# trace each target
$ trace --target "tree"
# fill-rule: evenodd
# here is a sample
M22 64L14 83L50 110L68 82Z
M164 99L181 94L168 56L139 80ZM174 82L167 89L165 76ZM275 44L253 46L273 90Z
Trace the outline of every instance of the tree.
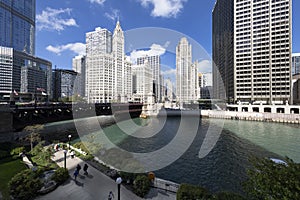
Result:
M262 159L254 158L250 161L253 165L253 169L248 170L248 179L244 185L245 192L247 193L249 199L265 199L272 200L279 199L283 200L294 199L300 199L300 164L294 163L290 158L286 158L288 164L278 164L269 159Z
M41 131L44 127L44 125L37 124L39 125L34 125L25 127L25 129L24 130L30 133L30 134L25 137L25 138L26 141L30 141L31 147L31 151L33 148L33 143L36 142L40 142L41 140L40 133Z
M138 175L134 181L134 186L133 184L134 191L138 196L143 197L149 192L150 188L150 181L147 176L143 175L139 175L139 177Z

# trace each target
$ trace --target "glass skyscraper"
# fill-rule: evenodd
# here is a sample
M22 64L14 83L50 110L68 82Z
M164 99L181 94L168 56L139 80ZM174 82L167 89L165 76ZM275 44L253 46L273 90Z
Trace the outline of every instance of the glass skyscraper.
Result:
M15 50L27 53L27 54L34 55L35 53L35 18L36 0L0 0L0 46L9 47Z

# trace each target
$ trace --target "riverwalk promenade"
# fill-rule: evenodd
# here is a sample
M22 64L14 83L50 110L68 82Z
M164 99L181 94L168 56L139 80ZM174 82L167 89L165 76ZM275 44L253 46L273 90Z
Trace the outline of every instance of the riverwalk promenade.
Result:
M100 171L89 165L88 171L88 175L84 175L83 169L81 170L75 182L73 174L78 163L82 166L86 163L78 157L72 159L68 152L66 162L66 166L69 171L71 178L57 188L53 191L45 195L40 196L36 199L41 200L51 200L55 199L66 200L107 200L109 192L112 191L114 195L114 199L118 199L118 194L117 185L115 181L109 177L100 172ZM143 199L152 200L176 200L176 194L171 192L167 192L164 190L152 188L149 193L145 198L141 198L137 196L131 191L121 185L121 193L120 191L121 200L139 200ZM62 149L54 154L53 160L61 167L64 167L64 154Z

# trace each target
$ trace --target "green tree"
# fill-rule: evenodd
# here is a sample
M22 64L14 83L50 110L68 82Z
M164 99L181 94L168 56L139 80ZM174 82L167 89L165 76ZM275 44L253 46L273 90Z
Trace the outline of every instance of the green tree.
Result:
M300 164L294 163L290 158L286 158L288 164L277 164L271 160L265 159L254 158L250 161L253 165L253 169L248 170L248 180L245 182L244 187L248 197L248 199L276 200L278 199L283 200L296 199L300 199Z
M138 175L134 181L134 184L133 185L134 191L138 196L143 197L149 192L150 188L150 181L147 176L143 175L139 175L139 177Z
M31 151L33 148L33 143L36 142L40 142L41 140L40 133L43 128L44 128L44 125L43 125L37 124L39 125L34 125L25 127L24 131L25 130L26 132L30 132L28 133L30 134L25 137L25 141L29 141L31 146Z

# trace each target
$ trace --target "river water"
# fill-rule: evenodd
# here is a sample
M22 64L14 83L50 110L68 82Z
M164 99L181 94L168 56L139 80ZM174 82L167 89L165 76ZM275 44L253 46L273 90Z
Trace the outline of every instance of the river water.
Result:
M171 162L166 162L167 166L154 171L157 177L173 181L179 183L187 183L199 185L207 188L213 192L222 191L224 190L242 193L242 184L246 177L246 169L250 166L249 160L252 156L263 157L269 157L283 159L287 156L296 162L300 162L300 130L298 125L290 125L275 123L231 120L209 119L188 118L182 126L183 118L177 117L169 117L166 119L162 118L138 119L120 122L98 131L93 128L91 133L86 132L80 137L84 141L89 141L93 147L97 145L103 149L97 156L105 160L105 153L116 146L119 148L135 154L145 154L148 152L158 152L166 146L170 146L167 151L162 151L161 156L152 160L149 158L156 168L158 164L166 165L164 161L168 160L173 154L179 158ZM221 126L222 128L212 149L205 157L199 159L199 151L207 136L210 128L216 126ZM183 143L172 143L177 137L180 131L184 132L180 138ZM112 160L111 155L118 158L128 156L118 153L116 154L111 154L107 162ZM108 164L117 165L116 168L123 168L121 163L116 161ZM193 130L196 134L192 134Z

